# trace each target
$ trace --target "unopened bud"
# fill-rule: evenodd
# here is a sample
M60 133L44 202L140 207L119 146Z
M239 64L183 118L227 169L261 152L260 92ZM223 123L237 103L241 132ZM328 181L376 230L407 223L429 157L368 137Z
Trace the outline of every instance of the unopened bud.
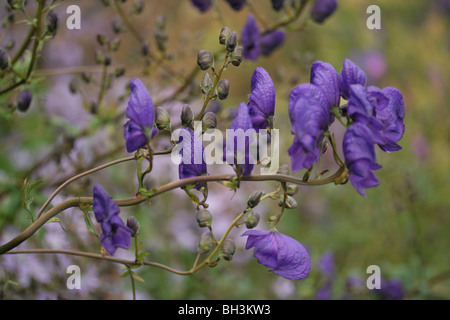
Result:
M148 56L150 52L149 42L148 44L148 42L144 42L142 43L141 52L143 56Z
M158 17L156 19L156 28L161 30L165 29L166 25L166 17L163 15L158 15Z
M144 2L141 0L135 0L135 1L132 8L133 13L138 14L142 13L142 12L144 8Z
M132 231L131 237L135 237L138 232L140 228L140 224L139 223L134 216L129 216L127 220L127 225Z
M107 52L104 56L103 63L105 66L109 66L111 63L111 55L108 53Z
M217 94L220 100L224 100L227 98L229 91L230 82L226 79L221 79L217 86Z
M295 195L298 191L298 186L294 184L287 184L287 189L286 191L289 196L291 196Z
M101 34L98 34L96 37L97 42L102 46L106 44L107 42L108 44L108 38L105 36Z
M79 82L77 78L72 78L69 84L69 89L72 94L74 94L78 92L79 90Z
M110 48L112 51L116 51L118 50L120 46L121 40L119 37L117 37L112 40L111 40L110 44Z
M32 98L32 94L30 90L29 89L25 89L19 93L17 100L17 109L22 112L26 112L28 109L31 103Z
M214 57L212 53L208 50L204 49L202 49L198 52L197 63L200 66L201 70L206 70L213 66L214 64Z
M56 34L58 26L58 17L54 11L52 10L50 10L47 15L46 20L46 27L47 33L54 36Z
M155 40L159 51L163 52L166 50L168 37L167 33L163 30L161 29L157 29L155 32Z
M8 0L7 2L11 9L16 10L22 8L23 4L24 6L23 0Z
M125 67L118 67L116 68L115 68L114 72L114 76L116 77L120 77L124 75L126 70Z
M232 33L230 29L228 27L224 26L221 30L219 37L219 40L220 44L224 45L226 42L226 41L231 34Z
M194 121L194 115L189 105L184 105L182 109L181 118L181 122L182 126L187 127L192 127L192 125Z
M220 252L220 257L227 261L231 261L235 252L235 244L233 240L229 239L225 239L221 247Z
M286 199L285 208L288 209L293 209L297 207L297 204L296 200L292 197L288 195ZM282 197L279 202L279 206L282 207L284 202L284 197Z
M205 253L209 251L212 247L211 237L210 233L206 233L202 234L197 246L198 252L201 253Z
M210 92L213 86L213 83L208 73L205 73L205 74L202 80L200 87L201 87L202 93L207 94Z
M252 211L246 215L245 220L246 227L249 229L251 229L257 226L260 220L260 216L259 214Z
M90 104L90 113L94 115L98 113L98 104L94 101L93 100Z
M156 125L159 130L170 130L171 128L170 116L168 112L168 111L161 107L157 107L155 110L155 119Z
M265 192L261 190L257 190L251 195L250 196L248 200L247 204L249 208L253 208L257 206L259 203L261 198L265 193Z
M234 50L231 55L231 62L234 66L238 66L242 63L244 50L243 46L237 46Z
M124 29L124 25L123 21L119 18L115 18L112 22L112 28L114 32L115 33L117 34L122 32Z
M15 43L14 39L9 39L6 43L4 47L4 49L9 50L13 49L14 45L15 47Z
M233 52L237 45L237 35L235 31L233 31L230 36L226 39L225 46L226 44L226 50L229 52Z
M202 128L203 132L208 130L211 129L215 129L217 126L217 118L215 113L211 112L208 112L204 114L202 118Z
M197 211L196 219L199 226L200 227L210 227L212 223L212 215L209 210L203 209Z
M2 48L0 48L0 70L4 70L9 67L10 63L10 59L6 51Z
M81 75L82 80L86 83L90 83L92 79L92 74L84 72L82 72Z

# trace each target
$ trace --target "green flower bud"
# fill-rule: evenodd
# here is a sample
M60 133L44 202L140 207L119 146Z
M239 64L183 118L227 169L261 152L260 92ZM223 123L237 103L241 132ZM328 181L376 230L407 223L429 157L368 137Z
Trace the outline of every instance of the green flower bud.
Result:
M138 232L140 228L140 224L139 223L134 216L129 216L127 220L127 225L132 231L131 237L135 237Z
M198 52L197 63L203 71L207 70L208 69L214 65L214 57L212 53L208 50L202 49Z
M142 12L144 9L144 2L141 0L135 0L135 2L133 4L132 9L133 13L138 14L142 13Z
M9 50L13 49L14 45L15 47L15 43L14 39L9 39L6 43L4 47L4 49Z
M166 50L168 37L167 33L164 30L158 29L155 31L155 35L154 35L158 50L162 52L163 52Z
M117 67L114 71L114 76L116 77L120 77L124 75L126 70L125 67Z
M54 11L52 10L50 10L47 15L46 20L46 29L47 33L53 36L56 35L57 30L58 26L58 17Z
M202 210L198 210L197 213L196 217L199 227L210 227L212 223L212 215L209 210L203 209Z
M288 195L292 196L296 194L298 191L298 186L294 184L287 184L287 190L286 190Z
M220 100L224 100L227 98L229 91L230 82L226 79L221 79L217 86L217 94Z
M157 107L155 110L155 119L156 125L159 130L169 130L171 129L171 125L170 116L168 112L168 111L161 107Z
M216 114L212 112L208 112L204 114L202 118L202 131L204 132L210 129L213 129L217 127L217 121Z
M7 2L11 9L16 10L22 8L24 5L24 0L8 0Z
M108 41L109 41L107 37L101 34L97 34L96 39L98 43L102 46L108 43Z
M237 35L235 31L233 31L230 36L226 39L225 46L226 44L226 50L229 52L233 52L237 45Z
M297 207L297 203L295 199L292 197L288 195L286 201L285 209L293 209ZM283 206L284 198L285 197L282 197L279 202L279 206L281 207Z
M229 239L225 239L221 247L220 252L220 257L227 261L231 261L235 252L235 244L233 240Z
M111 55L108 53L107 52L104 56L103 64L106 66L109 66L111 63Z
M182 126L187 127L192 127L194 120L194 115L189 105L184 105L182 109L181 118L181 122Z
M117 34L122 32L124 29L124 25L123 21L119 18L115 18L112 22L112 28L114 32L115 33Z
M81 75L82 80L86 83L90 83L92 79L92 74L84 72L82 72Z
M257 190L251 195L250 196L248 200L247 204L249 208L253 208L257 206L259 203L261 198L265 193L265 192L261 190Z
M243 54L244 50L243 46L236 46L236 47L232 53L230 59L231 59L231 63L236 67L240 65L243 59Z
M207 233L202 234L197 246L197 249L199 253L205 253L209 251L212 247L211 236L209 232Z
M249 229L251 229L257 226L260 220L260 216L259 214L252 211L246 215L245 220L246 227Z
M121 41L122 40L118 37L114 38L110 43L110 48L112 51L116 51L118 50L120 46Z
M24 89L26 90L21 91L18 96L17 99L17 109L22 112L26 112L30 106L32 98L32 94L30 90L28 89Z
M166 17L163 15L158 15L158 17L156 19L156 28L161 30L165 29L166 25Z
M213 83L208 73L205 73L205 74L202 81L200 86L203 94L208 94L211 90L213 86Z
M2 48L0 48L0 70L4 70L8 68L10 64L10 59L6 51Z
M224 26L221 30L219 37L219 40L220 44L224 45L226 42L226 41L231 34L232 33L230 29L228 27Z

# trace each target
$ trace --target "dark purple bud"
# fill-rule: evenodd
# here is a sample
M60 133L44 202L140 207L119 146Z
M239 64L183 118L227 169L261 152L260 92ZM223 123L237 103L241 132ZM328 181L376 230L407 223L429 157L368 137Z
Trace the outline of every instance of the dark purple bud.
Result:
M246 0L226 0L232 8L236 11L238 11L242 9L246 2Z
M190 128L191 127L192 127L194 120L194 115L189 105L184 105L182 109L181 118L181 122L182 126Z
M2 48L0 48L0 70L4 70L9 67L10 63L10 59L6 51Z
M257 190L251 195L250 196L248 200L247 205L249 208L253 208L257 206L259 203L261 198L265 193L265 192L261 190Z
M282 8L284 4L284 0L271 0L273 9L277 11L281 10L281 8Z
M238 42L237 40L237 36L236 32L233 31L230 36L226 39L225 43L226 49L229 52L233 52L236 47Z
M233 240L231 239L225 239L223 243L222 244L220 251L220 257L227 261L231 261L235 252L235 244Z
M97 42L102 46L108 43L108 38L105 36L101 34L98 34L96 37Z
M72 78L69 84L69 89L72 94L76 94L79 90L79 80L76 78Z
M150 47L148 42L146 41L145 40L142 44L141 48L141 52L143 56L148 56L150 52Z
M199 226L200 227L210 227L212 223L212 215L209 210L204 209L202 210L198 210L197 212L196 219Z
M220 100L225 100L227 97L229 93L229 89L230 85L229 81L226 79L221 79L217 86L217 93Z
M127 227L131 229L132 230L131 237L135 237L138 232L140 228L140 225L136 218L133 216L129 216L127 220Z
M314 21L318 23L323 23L328 17L332 15L337 8L338 4L337 5L337 0L317 0L314 4L311 12L311 16Z
M208 69L214 65L214 57L212 53L208 50L204 49L202 49L198 52L197 63L203 71L207 70Z
M219 37L219 41L222 45L226 43L226 41L228 38L232 33L230 29L228 27L224 26L221 30Z
M56 34L58 26L58 17L54 11L52 10L50 10L47 15L46 20L46 27L47 33L54 36Z
M161 107L156 107L155 112L155 122L158 129L159 130L170 130L171 128L171 121L170 116L167 110Z
M17 100L17 109L22 112L26 112L30 106L32 98L32 94L30 90L29 89L25 89L19 93Z
M237 46L232 53L230 59L232 64L237 67L238 66L242 63L244 52L244 48L241 46Z
M211 0L191 0L191 2L201 13L205 12L210 8L211 4Z
M217 126L217 121L216 114L212 112L208 112L204 114L202 118L202 128L203 132L207 130L216 128Z

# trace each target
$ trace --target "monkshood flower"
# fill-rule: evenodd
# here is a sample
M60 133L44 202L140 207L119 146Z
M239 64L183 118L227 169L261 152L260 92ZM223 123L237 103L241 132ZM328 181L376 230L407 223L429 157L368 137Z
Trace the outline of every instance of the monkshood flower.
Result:
M276 30L261 36L258 25L252 14L249 14L246 23L243 28L241 34L242 43L244 50L244 58L251 60L257 60L261 54L267 56L269 55L284 42L285 38L284 32Z
M266 70L261 67L257 67L254 72L251 79L251 92L249 96L249 101L248 105L251 121L254 129L258 130L261 129L265 129L270 126L270 122L273 118L275 110L275 90L273 82Z
M210 8L211 4L211 0L191 0L192 4L201 12L205 12Z
M204 159L204 148L201 139L195 133L192 129L186 127L182 127L180 133L180 137L178 143L181 147L180 152L181 158L182 156L181 162L179 165L179 178L182 179L207 175L207 167L206 163ZM204 187L206 183L197 183L194 188L198 190L202 187Z
M229 164L239 166L243 176L250 176L254 166L252 154L250 151L250 144L252 144L254 138L252 134L255 132L251 120L248 107L245 103L241 103L238 109L237 114L229 128L236 134L232 135L227 135L227 139L224 145L224 159Z
M310 168L312 164L318 161L322 152L321 147L321 143L330 123L330 113L327 100L320 88L313 84L301 84L292 90L289 99L289 115L291 123L291 133L295 136L293 145L289 149L289 154L291 158L291 163L292 171L295 172L305 168Z
M294 239L278 232L255 230L248 230L241 236L247 236L246 249L254 248L254 256L259 263L270 269L269 271L273 272L278 275L291 280L300 280L306 277L309 273L311 265L311 261L308 253L301 243Z
M153 128L155 115L154 106L152 99L144 84L139 79L133 78L130 84L131 91L126 112L126 116L129 120L124 126L124 135L126 142L126 147L128 152L133 152L145 146L151 137L155 135L157 131Z
M366 84L366 76L364 72L355 64L349 59L344 59L343 67L339 76L339 83L341 95L344 99L348 100L350 95L350 85L358 84L364 87Z
M337 8L338 5L337 0L316 0L314 3L313 8L312 6L311 16L314 21L318 23L323 23L328 17L332 15Z
M354 188L362 195L366 197L364 189L377 186L379 182L373 171L382 168L376 161L376 155L374 147L374 143L373 132L365 124L357 123L353 123L347 130L343 139L343 151L345 159L345 164L349 171L349 178Z
M113 255L117 248L121 248L128 249L130 245L132 230L126 226L119 216L120 209L117 205L104 190L100 185L96 184L93 191L93 208L96 219L101 224L102 232L100 239L102 245L108 253L108 254Z
M340 103L340 96L339 75L331 64L321 61L317 61L312 64L311 68L310 79L310 83L314 84L321 90L328 102L329 108L339 107ZM331 122L335 119L332 117Z

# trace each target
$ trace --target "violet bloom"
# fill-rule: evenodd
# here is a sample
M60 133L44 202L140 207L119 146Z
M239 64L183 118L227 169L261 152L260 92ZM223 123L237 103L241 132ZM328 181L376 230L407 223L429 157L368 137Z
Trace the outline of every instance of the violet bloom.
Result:
M314 21L318 23L323 23L328 17L332 15L337 8L338 5L337 0L317 0L316 2L315 0L313 7L312 6L311 16Z
M272 52L283 44L285 39L285 33L281 31L276 30L261 36L260 41L259 40L261 53L265 56L269 56Z
M250 176L254 166L254 162L255 162L250 149L250 145L253 144L255 131L252 124L248 106L244 103L240 103L237 114L230 127L231 131L227 132L227 140L224 146L224 158L228 164L239 166L243 176Z
M273 9L277 11L281 10L281 8L282 8L284 4L284 0L271 0L272 5Z
M339 107L340 103L340 98L339 75L331 64L321 61L317 61L312 64L311 69L310 78L310 82L315 85L320 89L321 89L328 102L329 108Z
M382 168L376 161L376 155L374 147L373 135L372 131L363 124L359 123L353 123L347 130L343 139L343 150L346 166L349 171L349 178L354 188L362 195L366 197L364 189L377 186L379 182L373 171Z
M111 257L115 252L118 247L128 249L130 245L132 230L126 226L119 216L120 209L117 205L109 196L100 185L96 184L93 191L93 208L96 219L101 224L102 232L100 239L102 245Z
M358 84L364 87L366 83L366 76L364 72L355 64L349 59L345 59L344 61L342 70L339 76L339 82L340 90L341 94L344 99L348 100L350 95L350 85Z
M275 90L273 82L266 70L261 67L257 67L254 72L251 79L251 92L249 96L249 101L248 105L251 121L254 129L258 130L261 129L265 129L270 126L270 123L273 119L275 111Z
M246 0L225 0L228 2L232 9L235 9L233 10L238 11L242 9L245 4Z
M201 140L195 133L192 129L186 127L182 127L180 133L180 138L178 142L181 148L180 153L182 160L179 166L179 178L182 179L207 175L207 167L206 163L204 159L204 148ZM196 183L195 189L199 190L200 188L205 186L205 183Z
M248 236L246 245L246 249L254 248L254 256L259 263L270 269L269 271L273 272L278 275L291 280L300 280L306 277L309 273L311 265L311 261L308 253L301 243L294 239L278 232L255 230L248 230L241 236Z
M210 8L211 4L211 0L191 0L192 4L201 12L205 12Z
M124 135L126 142L126 147L128 152L133 152L145 146L149 140L155 133L153 127L155 115L153 102L151 97L144 84L139 79L133 78L130 85L131 91L126 112L126 117L130 119L124 126Z
M394 279L387 281L386 282L383 278L382 282L381 289L375 291L375 293L379 296L381 300L403 300L405 296L403 286L400 280Z
M293 145L289 149L289 154L291 158L291 163L292 171L295 172L305 168L310 168L313 164L319 160L321 152L321 144L324 134L328 128L330 120L330 114L327 100L320 89L316 86L312 84L301 84L292 90L289 99L289 115L291 123L291 133L295 136Z

